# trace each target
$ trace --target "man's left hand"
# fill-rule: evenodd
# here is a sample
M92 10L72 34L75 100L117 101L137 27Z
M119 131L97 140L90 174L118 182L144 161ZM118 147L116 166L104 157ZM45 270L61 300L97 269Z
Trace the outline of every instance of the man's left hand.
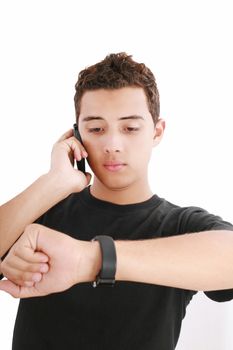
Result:
M0 281L0 289L10 294L16 298L22 298L42 296L57 292L63 291L78 283L92 281L100 269L101 263L101 254L98 242L93 242L78 240L71 237L65 234L38 224L31 224L26 227L24 233L12 247L5 259L1 264L1 269L7 280ZM37 275L37 281L32 279Z

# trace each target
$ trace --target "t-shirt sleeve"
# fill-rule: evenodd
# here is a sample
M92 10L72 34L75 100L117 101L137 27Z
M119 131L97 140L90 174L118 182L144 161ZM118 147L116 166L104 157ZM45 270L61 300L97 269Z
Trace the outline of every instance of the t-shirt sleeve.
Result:
M232 230L233 232L233 224L229 222L222 219L222 217L210 213L206 210L202 208L198 207L189 207L184 209L182 217L182 225L184 232L188 233L189 232L199 232L213 230Z
M223 220L221 216L215 215L210 213L206 210L202 208L196 207L189 207L184 210L182 221L182 231L187 233L196 232L208 231L213 230L228 230L233 231L233 226L230 222ZM209 291L204 291L204 294L209 298L214 301L221 302L229 301L233 299L233 289L223 289L225 290Z

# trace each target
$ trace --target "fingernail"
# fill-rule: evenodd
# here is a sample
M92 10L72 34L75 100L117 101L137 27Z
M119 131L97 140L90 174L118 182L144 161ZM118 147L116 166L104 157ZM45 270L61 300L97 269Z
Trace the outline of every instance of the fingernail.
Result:
M48 270L48 266L46 265L42 265L40 268L40 272L47 272Z
M42 276L40 275L42 274L36 274L34 275L33 275L32 279L34 280L32 281L39 282L40 281Z
M45 257L42 257L41 262L47 262L48 261L48 257L47 256L43 256Z

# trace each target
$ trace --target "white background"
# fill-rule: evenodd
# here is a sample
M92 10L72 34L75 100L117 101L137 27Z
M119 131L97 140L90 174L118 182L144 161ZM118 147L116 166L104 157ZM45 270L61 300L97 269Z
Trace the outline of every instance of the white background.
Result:
M232 197L232 120L233 116L232 95L233 67L232 38L233 29L231 1L165 1L84 1L8 1L0 1L0 105L1 179L0 202L4 203L23 190L49 169L51 148L56 139L73 125L75 113L73 104L74 86L80 70L103 59L108 53L124 51L132 55L135 60L146 63L155 74L161 98L161 117L166 120L166 130L161 144L154 149L150 165L150 181L153 192L180 206L194 205L202 207L233 223ZM188 306L177 350L229 350L233 348L233 302L215 303L208 298L200 291ZM0 296L0 337L2 350L10 350L13 329L18 301L1 291Z

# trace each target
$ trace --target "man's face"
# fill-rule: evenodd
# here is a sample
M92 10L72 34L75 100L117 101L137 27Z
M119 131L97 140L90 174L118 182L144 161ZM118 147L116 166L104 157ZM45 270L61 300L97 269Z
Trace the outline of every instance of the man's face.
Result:
M139 87L126 87L112 90L102 89L91 91L87 91L82 95L79 119L79 129L85 148L88 153L88 158L89 164L96 177L101 183L109 188L124 188L135 182L144 178L147 182L147 169L153 146L159 143L165 125L159 121L155 127L150 113L148 109L146 96L143 89ZM156 132L158 136L155 138ZM159 129L156 128L159 124Z

